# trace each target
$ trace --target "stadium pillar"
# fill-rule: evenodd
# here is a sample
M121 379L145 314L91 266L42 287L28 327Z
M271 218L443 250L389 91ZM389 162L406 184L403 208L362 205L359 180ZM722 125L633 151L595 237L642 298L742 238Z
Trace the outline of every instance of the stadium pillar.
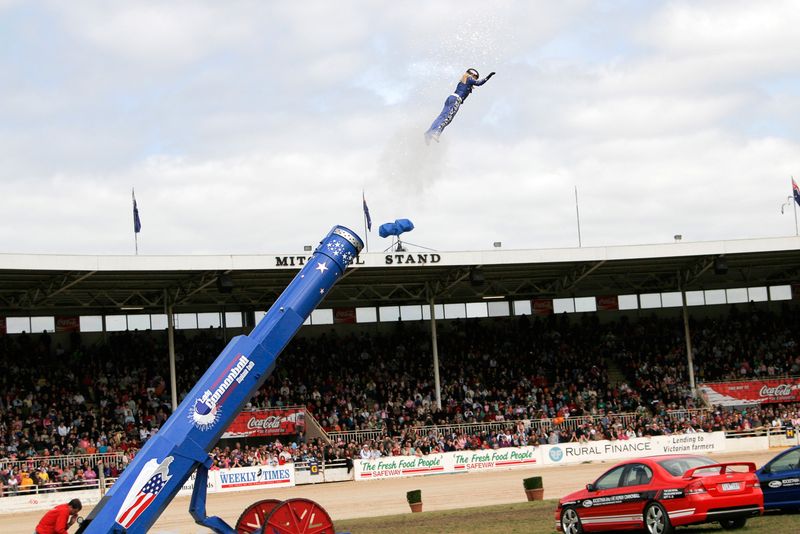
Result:
M168 335L169 364L170 368L171 403L173 412L177 409L178 403L177 395L176 376L175 351L174 336L174 325L173 308L171 304L167 304L167 311Z
M439 368L438 353L438 347L436 327L436 319L434 299L431 297L430 302L431 337L435 387L436 401L437 410L441 410L442 407Z
M689 383L692 395L696 395L696 388L693 364L693 358L691 336L686 295L685 291L681 287L682 303L682 309L687 356L688 374Z

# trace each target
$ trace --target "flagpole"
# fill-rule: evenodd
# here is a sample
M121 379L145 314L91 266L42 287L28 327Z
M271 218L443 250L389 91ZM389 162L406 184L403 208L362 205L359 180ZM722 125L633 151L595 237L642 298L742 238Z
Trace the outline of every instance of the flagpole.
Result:
M576 217L577 221L577 225L578 243L580 249L582 245L581 239L580 220L579 212L578 195L577 186L574 187L575 197Z
M367 213L364 207L366 205L365 200L365 196L363 188L362 190L362 208L364 225L365 247L366 252L370 251L369 250L368 239L368 230Z
M798 227L797 206L798 202L797 201L794 197L794 180L793 176L791 177L792 181L792 194L791 198L794 212L795 226L796 232L796 236L800 236L800 232L798 232Z
M138 255L138 234L136 231L135 226L134 224L134 228L135 248L135 255ZM132 188L132 200L135 206L135 195L134 188Z

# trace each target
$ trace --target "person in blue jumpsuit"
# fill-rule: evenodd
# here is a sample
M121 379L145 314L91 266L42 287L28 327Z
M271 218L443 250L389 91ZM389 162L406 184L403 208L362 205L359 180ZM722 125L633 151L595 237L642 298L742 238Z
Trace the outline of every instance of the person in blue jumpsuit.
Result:
M432 139L438 142L441 134L445 127L452 121L460 106L472 91L474 86L480 86L487 82L496 72L492 72L483 79L479 79L479 72L475 69L470 67L461 78L453 94L449 95L445 102L444 108L440 114L433 122L431 126L425 133L425 140L428 145Z

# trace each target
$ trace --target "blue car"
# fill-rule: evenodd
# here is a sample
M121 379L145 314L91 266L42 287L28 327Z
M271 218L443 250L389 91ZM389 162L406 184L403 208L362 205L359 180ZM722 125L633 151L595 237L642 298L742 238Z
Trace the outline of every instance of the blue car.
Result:
M796 446L779 454L757 471L757 474L764 497L764 510L770 510L780 509L785 510L800 510L800 446Z

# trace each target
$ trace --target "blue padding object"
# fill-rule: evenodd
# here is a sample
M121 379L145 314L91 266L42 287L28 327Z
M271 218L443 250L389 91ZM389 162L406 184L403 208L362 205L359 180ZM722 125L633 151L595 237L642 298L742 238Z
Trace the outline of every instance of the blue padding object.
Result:
M414 224L408 219L398 219L393 222L382 224L379 228L379 235L384 238L391 235L396 236L414 229Z

